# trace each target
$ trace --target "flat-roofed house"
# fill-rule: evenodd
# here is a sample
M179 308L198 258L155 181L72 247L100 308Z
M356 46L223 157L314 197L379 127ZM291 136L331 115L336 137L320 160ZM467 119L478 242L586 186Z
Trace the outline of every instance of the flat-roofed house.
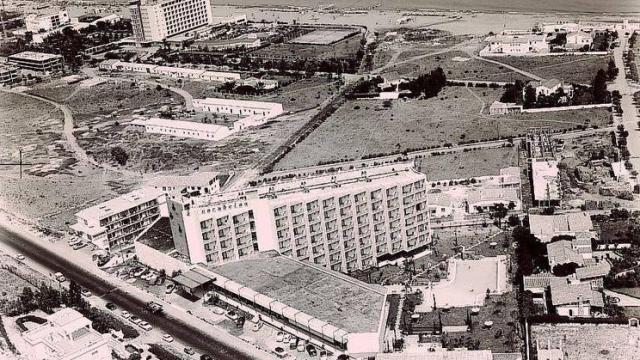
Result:
M585 32L579 31L575 31L567 34L566 37L566 47L572 49L577 49L590 48L593 42L593 38L591 34Z
M530 232L543 243L548 243L556 236L585 237L590 238L596 236L592 222L589 214L585 212L576 212L571 213L548 215L529 214Z
M557 314L562 316L577 317L591 317L595 311L601 311L604 307L604 303L603 294L599 291L593 289L590 282L576 282L569 278L552 278L550 284L550 290L551 302Z
M490 115L500 115L517 113L521 113L524 107L515 103L504 103L499 101L495 101L490 105L489 112Z
M63 59L61 55L37 52L29 51L25 51L20 53L8 56L8 62L18 67L28 70L45 73L46 74L53 72L60 71L63 69Z
M557 160L534 160L531 164L531 172L533 192L533 199L536 204L549 206L559 204L561 200L561 187Z

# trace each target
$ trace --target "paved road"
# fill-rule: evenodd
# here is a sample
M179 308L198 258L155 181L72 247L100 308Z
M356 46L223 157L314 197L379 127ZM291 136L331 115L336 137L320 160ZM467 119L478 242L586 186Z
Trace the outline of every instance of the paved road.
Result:
M616 124L623 124L629 133L627 141L627 147L631 156L630 161L634 169L640 170L640 131L636 122L639 120L637 111L633 101L633 95L634 91L629 85L625 77L623 54L624 49L628 46L627 42L627 38L622 36L620 46L614 49L614 57L616 65L621 72L610 87L609 85L609 91L617 90L622 94L621 105L623 111L622 118L616 117Z
M138 315L155 327L171 334L182 343L187 344L195 349L200 353L208 353L221 360L247 359L262 358L266 359L271 357L256 349L244 349L247 345L219 329L212 329L211 325L189 315L182 313L173 307L165 305L166 316L154 315L144 311L144 303L150 299L143 296L129 284L114 284L114 280L108 277L106 273L101 277L87 270L95 266L68 260L57 252L62 244L50 244L43 240L38 241L6 229L0 225L0 241L46 268L62 272L70 279L90 290L93 294L117 305L121 308Z

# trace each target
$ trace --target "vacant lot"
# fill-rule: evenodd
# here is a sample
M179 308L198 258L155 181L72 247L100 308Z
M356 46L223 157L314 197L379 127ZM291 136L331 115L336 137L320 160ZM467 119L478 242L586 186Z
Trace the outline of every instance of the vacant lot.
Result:
M546 79L556 78L571 83L590 84L599 69L606 69L611 56L573 55L564 55L560 56L520 57L502 57L493 59L501 62L532 73Z
M387 109L380 100L362 100L348 101L277 164L277 169L288 169L305 166L312 166L321 162L336 161L347 159L358 159L364 156L398 153L411 149L438 147L461 142L480 141L508 137L524 134L531 127L547 126L557 130L572 129L587 122L592 125L605 125L609 119L608 111L599 109L583 111L554 112L541 114L520 114L491 117L479 114L482 104L468 89L459 87L446 87L437 99L396 101ZM493 90L496 97L500 92Z
M422 57L420 59L399 64L387 69L383 72L383 76L393 79L401 77L407 77L416 76L422 73L428 72L438 67L443 68L448 79L487 81L503 81L528 80L528 78L522 75L509 70L502 66L471 58L467 53L460 51L452 51L442 54ZM420 55L419 49L415 54Z
M457 152L453 153L427 157L419 159L418 164L418 170L426 175L428 180L433 181L483 176L498 175L500 169L511 166L517 166L517 149L514 147L502 147L504 148L486 149L482 149L466 152Z

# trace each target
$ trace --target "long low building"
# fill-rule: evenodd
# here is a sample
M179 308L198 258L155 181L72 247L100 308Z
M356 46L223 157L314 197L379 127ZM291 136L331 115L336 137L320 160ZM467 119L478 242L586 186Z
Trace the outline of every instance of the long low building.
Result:
M327 270L319 266L278 255L274 253L263 254L259 257L230 263L210 269L213 280L212 290L217 293L222 300L260 317L261 320L272 324L316 345L329 349L335 354L346 353L353 357L362 358L373 356L383 350L385 324L389 309L386 303L386 289L381 286L367 284L335 271Z
M222 140L235 132L234 130L226 126L187 121L163 119L159 118L153 118L146 120L133 120L129 126L144 128L145 132L150 133L205 140L216 141Z
M284 112L282 104L271 102L254 101L212 98L207 98L203 99L193 99L193 107L201 111L219 113L223 113L244 116L258 115L266 119L275 117L282 114Z
M61 55L28 51L8 56L9 63L21 68L44 73L48 73L60 71L63 69L63 59Z
M168 77L189 79L222 82L229 82L241 80L241 76L239 73L211 71L207 70L165 66L160 66L153 64L138 63L126 62L112 59L103 61L98 65L99 69L104 71L127 72L134 72L159 75Z

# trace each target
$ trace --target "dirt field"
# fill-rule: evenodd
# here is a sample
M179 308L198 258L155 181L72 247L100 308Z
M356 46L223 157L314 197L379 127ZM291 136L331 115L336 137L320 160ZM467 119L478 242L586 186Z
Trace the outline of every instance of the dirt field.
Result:
M460 51L452 51L443 54L424 57L418 60L405 63L387 69L383 72L383 76L393 79L405 76L416 76L422 73L430 71L437 67L443 68L448 79L487 81L503 81L528 80L528 78L522 75L509 70L501 66L471 58L467 53ZM419 51L415 55L420 55Z
M530 72L546 79L556 78L572 83L590 84L599 69L606 70L611 56L573 55L567 55L563 56L520 57L504 57L494 58L496 60Z
M511 166L517 166L517 151L515 147L503 147L505 148L483 149L466 152L459 152L448 154L423 158L418 160L418 167L419 171L426 174L427 180L432 181L461 178L466 178L474 176L486 176L498 174L500 169Z
M321 162L336 161L343 159L358 159L364 156L397 153L410 149L437 147L464 142L496 139L499 135L503 138L525 134L529 127L548 126L554 129L570 129L583 124L588 120L591 125L606 125L610 117L608 111L599 109L580 111L555 112L540 114L520 114L491 117L479 114L482 104L467 88L457 87L446 87L438 98L422 100L395 101L390 108L384 108L381 100L362 100L348 101L318 128L292 150L276 166L276 170L316 165ZM502 92L498 90L484 89L487 99L492 92L496 98Z

